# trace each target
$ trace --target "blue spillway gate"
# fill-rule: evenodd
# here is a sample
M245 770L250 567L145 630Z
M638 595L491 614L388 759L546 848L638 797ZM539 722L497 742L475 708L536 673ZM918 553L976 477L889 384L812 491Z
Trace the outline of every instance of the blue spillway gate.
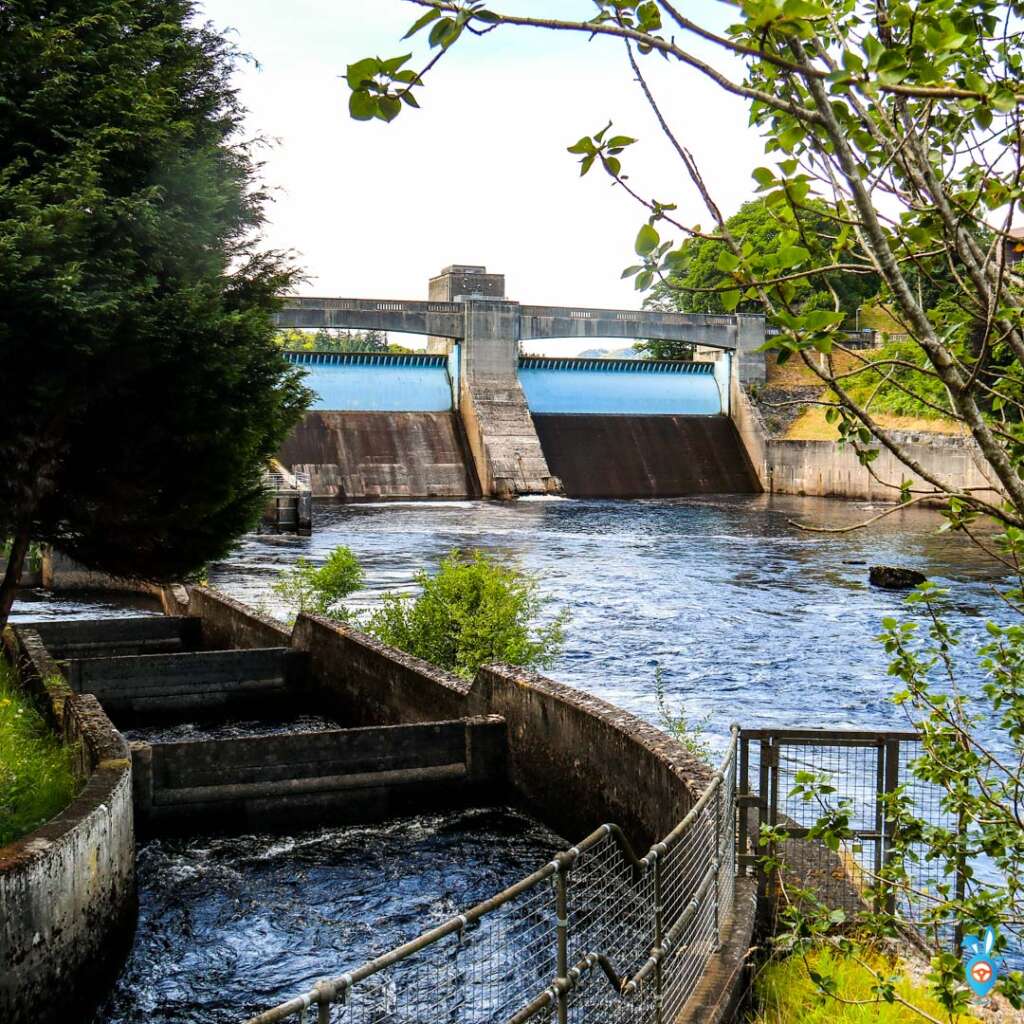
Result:
M718 415L727 409L718 379L722 374L718 363L701 362L529 357L521 357L519 364L519 378L532 414L681 415ZM727 375L726 357L722 356L722 367Z
M284 354L290 362L307 370L306 384L318 395L310 407L314 410L374 412L443 412L453 410L449 358L443 354L347 353L288 351Z

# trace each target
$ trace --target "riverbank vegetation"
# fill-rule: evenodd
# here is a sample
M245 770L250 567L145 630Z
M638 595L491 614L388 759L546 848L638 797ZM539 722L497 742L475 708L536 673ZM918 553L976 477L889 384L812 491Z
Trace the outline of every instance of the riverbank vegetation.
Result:
M329 554L324 564L318 567L301 556L292 567L280 574L272 589L296 613L307 612L340 621L348 621L350 614L344 601L364 584L364 572L355 554L347 546L339 546Z
M754 1011L750 1024L924 1024L929 1020L950 1024L966 1024L978 1018L955 1012L951 1017L929 992L925 983L912 979L905 964L896 957L869 945L849 941L841 948L826 941L802 951L772 958L756 971L754 986Z
M352 550L342 545L331 552L323 566L317 567L303 559L281 574L273 589L296 612L308 612L351 624L387 644L470 679L483 664L500 663L537 669L550 666L562 651L566 611L545 620L537 581L531 575L480 552L453 551L441 560L435 573L420 571L415 578L417 594L385 593L378 608L358 613L346 605L346 599L363 585L364 573Z
M49 728L46 722L21 690L14 669L0 656L0 846L14 841L55 816L71 802L80 787L74 768L73 751L62 744Z
M441 560L436 573L418 572L415 580L421 591L416 595L387 594L365 621L365 629L379 640L470 679L480 667L493 662L531 668L548 668L561 652L567 615L563 612L547 622L540 622L542 603L536 579L522 571L499 562L480 551L468 553L454 551Z

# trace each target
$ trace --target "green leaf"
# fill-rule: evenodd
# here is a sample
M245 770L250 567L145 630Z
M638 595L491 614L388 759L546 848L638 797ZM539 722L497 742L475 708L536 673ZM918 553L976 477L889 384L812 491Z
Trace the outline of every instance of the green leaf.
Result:
M724 249L719 253L716 265L718 269L726 272L730 272L735 270L739 267L741 262L739 258L730 251Z
M752 172L752 176L761 188L765 188L771 186L775 180L775 175L772 170L766 167L758 167Z
M377 102L377 111L376 116L386 122L391 122L399 113L401 109L401 102L394 96L387 95L379 98Z
M650 224L644 224L639 231L636 237L635 244L635 250L639 256L647 256L656 249L660 241L660 236L656 229Z
M364 91L360 90L351 93L349 101L349 109L350 115L353 119L363 121L370 120L376 116L377 110L377 98Z
M737 289L732 289L721 293L721 300L722 306L725 312L732 312L737 306L741 297L741 292ZM780 357L779 362L783 361Z
M440 16L440 10L435 8L430 10L415 22L402 38L407 39L415 34L428 24Z
M358 89L368 80L378 74L381 68L380 61L376 58L365 58L347 67L346 78L349 87L354 90Z

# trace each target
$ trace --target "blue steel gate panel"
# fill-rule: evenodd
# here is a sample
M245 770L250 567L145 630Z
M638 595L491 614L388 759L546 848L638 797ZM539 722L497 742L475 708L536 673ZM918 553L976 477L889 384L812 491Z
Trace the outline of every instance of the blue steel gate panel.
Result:
M537 414L680 415L720 415L725 409L712 362L664 362L640 360L577 359L525 357L519 363L519 377L530 411Z
M452 392L447 356L422 353L408 354L382 353L344 353L289 351L284 354L290 362L307 370L306 384L317 394L310 409L323 411L398 412L443 412L452 410Z

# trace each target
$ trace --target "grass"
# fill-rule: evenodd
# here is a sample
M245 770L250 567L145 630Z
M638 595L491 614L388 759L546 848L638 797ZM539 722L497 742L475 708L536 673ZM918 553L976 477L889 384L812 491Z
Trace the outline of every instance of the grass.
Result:
M757 1011L752 1018L753 1024L921 1024L929 1018L902 1003L882 1001L871 988L877 983L872 973L857 961L862 960L883 978L897 977L894 994L935 1019L949 1021L948 1014L926 988L907 977L899 961L881 953L860 947L855 955L846 955L827 945L821 945L803 956L793 955L770 961L759 972L755 981L755 996ZM823 994L811 979L809 970L833 981L837 998ZM973 1016L955 1015L954 1024L977 1022Z
M14 841L52 818L67 806L78 792L79 784L73 765L73 751L58 740L40 714L20 690L14 669L0 657L0 846Z
M912 432L924 432L949 435L966 435L967 431L962 424L950 419L930 418L895 415L887 413L873 413L874 420L885 429ZM834 441L839 439L838 425L827 423L824 406L808 406L789 427L785 435L785 440L803 440Z

